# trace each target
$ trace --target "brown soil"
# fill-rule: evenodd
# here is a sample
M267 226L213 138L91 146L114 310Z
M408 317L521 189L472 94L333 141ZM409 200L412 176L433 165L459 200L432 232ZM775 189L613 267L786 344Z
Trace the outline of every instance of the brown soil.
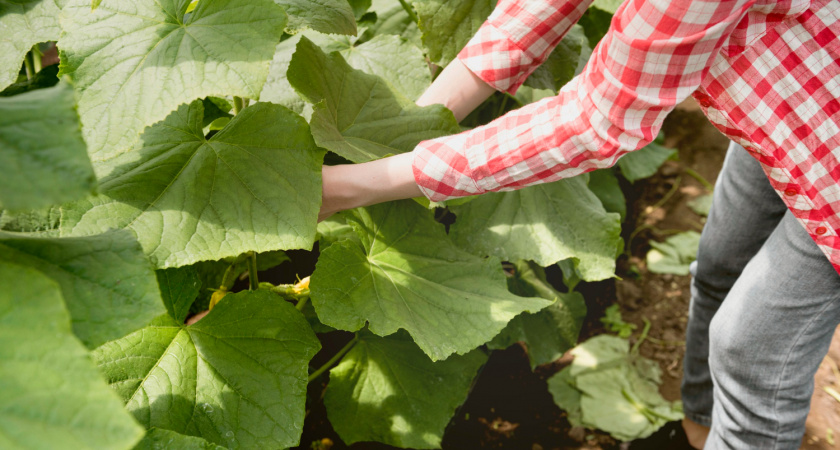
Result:
M621 280L585 284L579 288L587 300L588 313L580 340L604 332L599 320L607 306L618 301L626 321L636 324L641 331L645 318L652 323L649 337L640 348L641 354L660 363L663 375L662 395L669 400L678 400L684 350L684 337L689 299L689 277L657 274L647 272L644 261L651 240L662 240L675 231L701 230L704 218L694 213L687 205L688 201L708 192L702 183L685 172L687 166L713 184L721 167L728 142L705 118L690 99L670 115L664 126L667 146L679 148L679 161L668 161L655 176L623 187L627 196L628 214L623 233L629 252L619 259L617 272ZM443 442L443 449L513 449L536 450L561 449L618 449L623 447L601 431L571 428L564 413L554 405L547 389L546 380L570 362L569 356L531 371L524 347L514 346L506 350L494 352L480 374L468 399L449 424ZM835 399L824 388L840 391L840 327L830 351L816 376L816 386L802 449L821 450L840 448L840 398ZM328 423L322 401L311 402L300 449L308 449L312 443L328 438L334 443L333 450L346 448ZM339 335L324 343L324 361L341 346L348 336ZM360 443L348 447L354 449L387 449L392 447L376 444ZM312 383L309 396L318 399L326 384ZM561 277L557 269L548 269L549 276L554 282Z

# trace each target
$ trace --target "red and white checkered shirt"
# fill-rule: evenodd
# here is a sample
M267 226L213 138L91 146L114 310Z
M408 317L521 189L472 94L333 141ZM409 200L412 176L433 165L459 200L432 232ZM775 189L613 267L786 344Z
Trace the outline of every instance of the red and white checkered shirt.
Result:
M840 77L840 0L626 0L615 14L610 30L595 49L584 71L561 89L558 95L514 110L489 124L460 134L421 142L414 151L414 176L426 196L436 201L490 191L510 190L572 176L612 165L625 153L643 147L656 136L667 114L680 102L692 94L713 124L731 139L745 147L760 161L775 189L840 273ZM472 72L497 89L513 93L548 54L588 7L589 0L503 0L458 57Z

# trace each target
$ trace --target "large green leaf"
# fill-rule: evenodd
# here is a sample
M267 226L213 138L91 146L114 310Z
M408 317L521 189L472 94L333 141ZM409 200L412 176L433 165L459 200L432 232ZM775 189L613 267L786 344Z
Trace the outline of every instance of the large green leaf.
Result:
M156 428L152 428L138 445L133 450L225 450L224 447L219 446L197 437L184 435L168 430Z
M440 104L421 108L392 88L380 78L352 68L338 52L327 54L305 36L299 43L289 66L288 75L289 81L302 97L315 106L311 121L312 133L318 145L334 152L354 162L364 162L388 155L411 151L420 141L455 133L460 130L452 113Z
M223 130L206 140L201 128L203 108L200 100L184 105L163 122L148 129L136 151L96 164L97 171L104 174L100 188L101 195L78 202L63 209L61 229L63 235L95 234L110 228L132 229L157 268L177 267L205 260L215 260L253 250L261 252L282 249L299 248L310 249L314 241L321 193L321 161L324 152L316 148L305 121L297 115L279 105L259 103L242 110Z
M189 313L191 305L198 295L202 285L197 269L191 265L186 267L161 270L156 272L163 302L169 315L179 323L183 323Z
M130 449L142 436L142 430L123 409L117 397L106 385L90 360L88 352L71 333L70 317L63 304L60 286L46 276L33 269L0 261L0 331L0 437L0 449L34 449L68 448L88 449L99 448Z
M377 17L375 24L371 25L364 34L365 37L370 36L386 34L396 35L401 37L419 48L422 46L421 34L417 25L411 18L398 0L373 0L371 6L371 11L375 12Z
M557 92L575 76L581 72L589 59L592 51L583 29L580 25L574 25L555 48L549 56L525 81L524 85L537 89L549 89Z
M190 2L181 0L106 1L91 13L91 0L69 0L62 13L63 35L59 44L62 51L62 73L70 74L79 93L79 108L84 134L94 160L104 159L130 150L145 127L164 118L181 104L209 95L257 98L265 81L269 65L286 23L285 12L271 0L225 0L203 1L186 17L185 12Z
M432 362L404 332L383 338L361 332L357 342L337 366L330 371L330 379L324 400L330 422L346 444L364 441L374 441L404 448L431 449L440 448L443 432L458 406L465 401L474 377L487 358L483 352L475 350L463 355L455 355L443 361Z
M452 208L458 218L451 228L453 240L467 250L482 255L493 255L508 261L524 259L546 266L568 258L576 258L578 271L585 280L600 280L614 276L615 259L620 239L619 215L605 211L600 201L587 187L586 177L578 177L535 186L511 192L485 194L466 204Z
M460 51L476 33L482 24L492 12L496 4L496 0L414 0L413 5L419 20L418 25L422 34L422 41L431 61L439 65L444 66L454 59Z
M183 434L201 437L209 441L232 448L285 448L298 444L303 422L308 362L321 346L303 316L290 304L265 291L246 291L225 296L208 315L194 325L184 326L165 316L151 326L104 345L94 352L95 361L126 406L143 425L171 430Z
M479 258L460 250L449 241L442 225L435 222L430 212L409 199L356 210L347 215L347 220L360 236L361 243L345 240L332 244L321 254L311 281L312 301L320 318L325 324L352 332L361 328L368 322L371 332L381 336L389 335L401 328L407 330L423 351L434 360L444 359L453 353L463 354L490 340L515 316L525 310L535 312L552 303L540 298L521 298L508 292L498 258Z
M287 31L291 33L295 33L305 28L309 28L324 33L335 33L349 35L355 35L357 31L355 18L353 10L347 0L274 0L285 9L289 16Z
M379 76L407 98L418 98L431 83L431 76L423 55L418 48L396 36L388 35L377 36L365 43L356 46L356 38L307 32L306 36L326 52L338 51L350 66L366 73ZM283 41L278 45L269 72L268 78L261 94L261 100L283 105L307 117L312 115L312 107L302 99L292 87L287 78L287 71L297 44L305 34L299 34Z
M72 89L65 83L55 87L33 91L12 97L0 98L0 208L18 210L44 207L77 199L94 188L95 178L79 127L79 119L76 113Z
M60 9L60 0L0 0L0 91L16 80L25 56L34 44L58 39L61 31L58 19Z
M492 349L504 349L517 342L524 342L527 346L529 359L532 369L538 365L550 362L560 357L568 350L576 345L586 311L584 297L578 292L563 293L556 291L546 280L543 268L530 261L520 261L515 264L514 274L508 280L509 289L515 294L523 296L538 296L555 302L537 313L523 313L514 318L487 346Z
M580 421L586 427L597 428L608 432L617 439L625 441L647 437L669 421L678 420L683 416L680 402L668 402L658 393L658 386L661 382L660 370L656 362L641 357L631 352L626 339L608 335L600 335L590 339L573 350L575 358L571 366L549 379L549 387L559 405L570 409L570 417ZM579 392L579 398L573 393L572 389Z
M29 266L42 272L58 283L72 318L73 331L84 343L91 347L124 335L145 325L165 311L151 266L142 253L137 242L129 232L114 231L95 236L71 238L47 238L0 232L0 260Z

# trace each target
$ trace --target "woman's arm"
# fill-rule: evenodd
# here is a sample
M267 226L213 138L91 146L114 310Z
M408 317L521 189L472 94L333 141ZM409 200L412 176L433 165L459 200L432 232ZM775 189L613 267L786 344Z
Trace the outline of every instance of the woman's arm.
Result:
M656 136L665 118L675 105L695 91L728 37L753 4L755 0L627 0L618 10L606 35L595 49L583 72L564 87L556 97L548 98L511 112L487 125L456 135L421 142L415 150L414 171L416 181L425 195L435 201L492 191L510 190L569 177L614 164L623 154L646 145ZM492 65L492 58L488 56L486 65Z
M592 0L503 0L473 38L416 102L420 107L439 103L452 110L457 120L461 120L497 90L513 93L546 58L583 13ZM335 212L390 200L420 196L422 192L416 184L413 168L414 154L409 153L367 163L343 166L325 166L323 170L323 186L324 198L319 219L322 220ZM505 26L507 21L513 21L516 27Z

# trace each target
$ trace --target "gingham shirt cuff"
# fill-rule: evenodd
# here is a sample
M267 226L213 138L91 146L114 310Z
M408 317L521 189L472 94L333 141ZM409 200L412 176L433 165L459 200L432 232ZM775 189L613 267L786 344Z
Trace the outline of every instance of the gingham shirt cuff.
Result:
M415 181L425 196L431 200L438 202L454 198L480 194L485 192L476 185L467 159L462 152L466 147L465 137L466 131L462 134L424 141L417 145L413 151L413 170Z
M488 21L481 26L479 30L457 56L459 60L477 76L496 90L506 92L513 95L539 64L535 64L535 58L530 55L517 46L507 34Z

